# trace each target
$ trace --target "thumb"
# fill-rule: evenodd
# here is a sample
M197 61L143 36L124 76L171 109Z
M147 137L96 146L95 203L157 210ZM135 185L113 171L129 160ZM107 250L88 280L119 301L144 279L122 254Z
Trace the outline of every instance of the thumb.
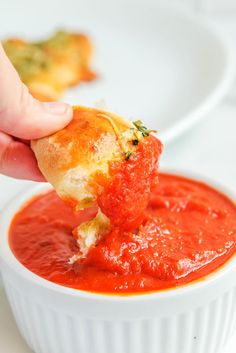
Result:
M16 137L28 140L43 137L59 130L66 126L72 118L72 108L67 104L60 102L52 102L42 103L32 97L27 88L21 81L16 71L5 53L0 42L0 130Z

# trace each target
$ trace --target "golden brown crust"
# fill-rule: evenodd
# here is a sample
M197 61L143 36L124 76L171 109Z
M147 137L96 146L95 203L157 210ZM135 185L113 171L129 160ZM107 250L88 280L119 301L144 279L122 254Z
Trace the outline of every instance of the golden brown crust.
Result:
M60 98L66 88L73 86L82 81L89 81L95 79L95 73L91 71L89 63L92 53L92 45L90 39L83 34L71 33L60 31L47 40L40 42L27 42L21 39L14 38L3 41L3 45L6 52L19 74L24 83L27 85L30 91L35 98L46 101L56 100Z
M74 108L74 114L73 119L67 127L52 135L38 140L32 141L32 148L37 158L39 167L47 180L52 183L61 197L67 200L73 200L81 204L79 207L84 207L89 206L96 196L91 188L93 177L96 173L104 174L107 178L109 175L109 162L124 159L124 149L130 142L121 140L122 134L134 128L132 124L113 114L109 113L97 109L78 106Z

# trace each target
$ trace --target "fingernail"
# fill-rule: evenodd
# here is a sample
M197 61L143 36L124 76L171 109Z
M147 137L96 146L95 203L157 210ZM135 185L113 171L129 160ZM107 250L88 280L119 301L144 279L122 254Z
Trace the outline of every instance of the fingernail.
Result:
M66 103L60 102L44 102L46 103L42 103L45 110L51 114L64 114L68 108L68 105Z

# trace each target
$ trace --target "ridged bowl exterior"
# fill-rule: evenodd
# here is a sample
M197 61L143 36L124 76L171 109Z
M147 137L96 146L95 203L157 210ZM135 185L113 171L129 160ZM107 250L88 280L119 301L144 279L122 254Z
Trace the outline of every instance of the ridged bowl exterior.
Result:
M236 323L236 288L234 287L206 303L200 306L196 306L191 310L183 308L179 311L165 316L156 314L151 317L130 317L128 311L123 319L115 317L115 312L113 318L106 318L106 310L103 317L91 317L80 313L80 306L83 302L76 304L72 310L65 311L63 307L50 305L50 299L47 303L31 291L25 291L24 287L14 286L6 273L3 277L6 292L15 318L20 331L28 344L35 353L73 353L77 352L84 353L220 353L234 330Z

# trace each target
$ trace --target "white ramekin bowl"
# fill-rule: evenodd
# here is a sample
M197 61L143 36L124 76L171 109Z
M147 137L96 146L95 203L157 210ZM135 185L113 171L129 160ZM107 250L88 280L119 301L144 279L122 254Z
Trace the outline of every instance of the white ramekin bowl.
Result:
M231 335L236 324L236 261L235 256L222 268L204 279L179 288L149 294L126 296L101 295L72 289L57 285L37 276L25 268L14 256L9 246L8 239L8 230L12 218L22 204L33 195L45 190L45 186L38 186L14 199L7 207L0 217L1 232L0 243L0 258L3 281L12 310L20 331L30 347L37 353L189 353L220 353ZM236 196L233 192L218 186L217 188L235 200Z

